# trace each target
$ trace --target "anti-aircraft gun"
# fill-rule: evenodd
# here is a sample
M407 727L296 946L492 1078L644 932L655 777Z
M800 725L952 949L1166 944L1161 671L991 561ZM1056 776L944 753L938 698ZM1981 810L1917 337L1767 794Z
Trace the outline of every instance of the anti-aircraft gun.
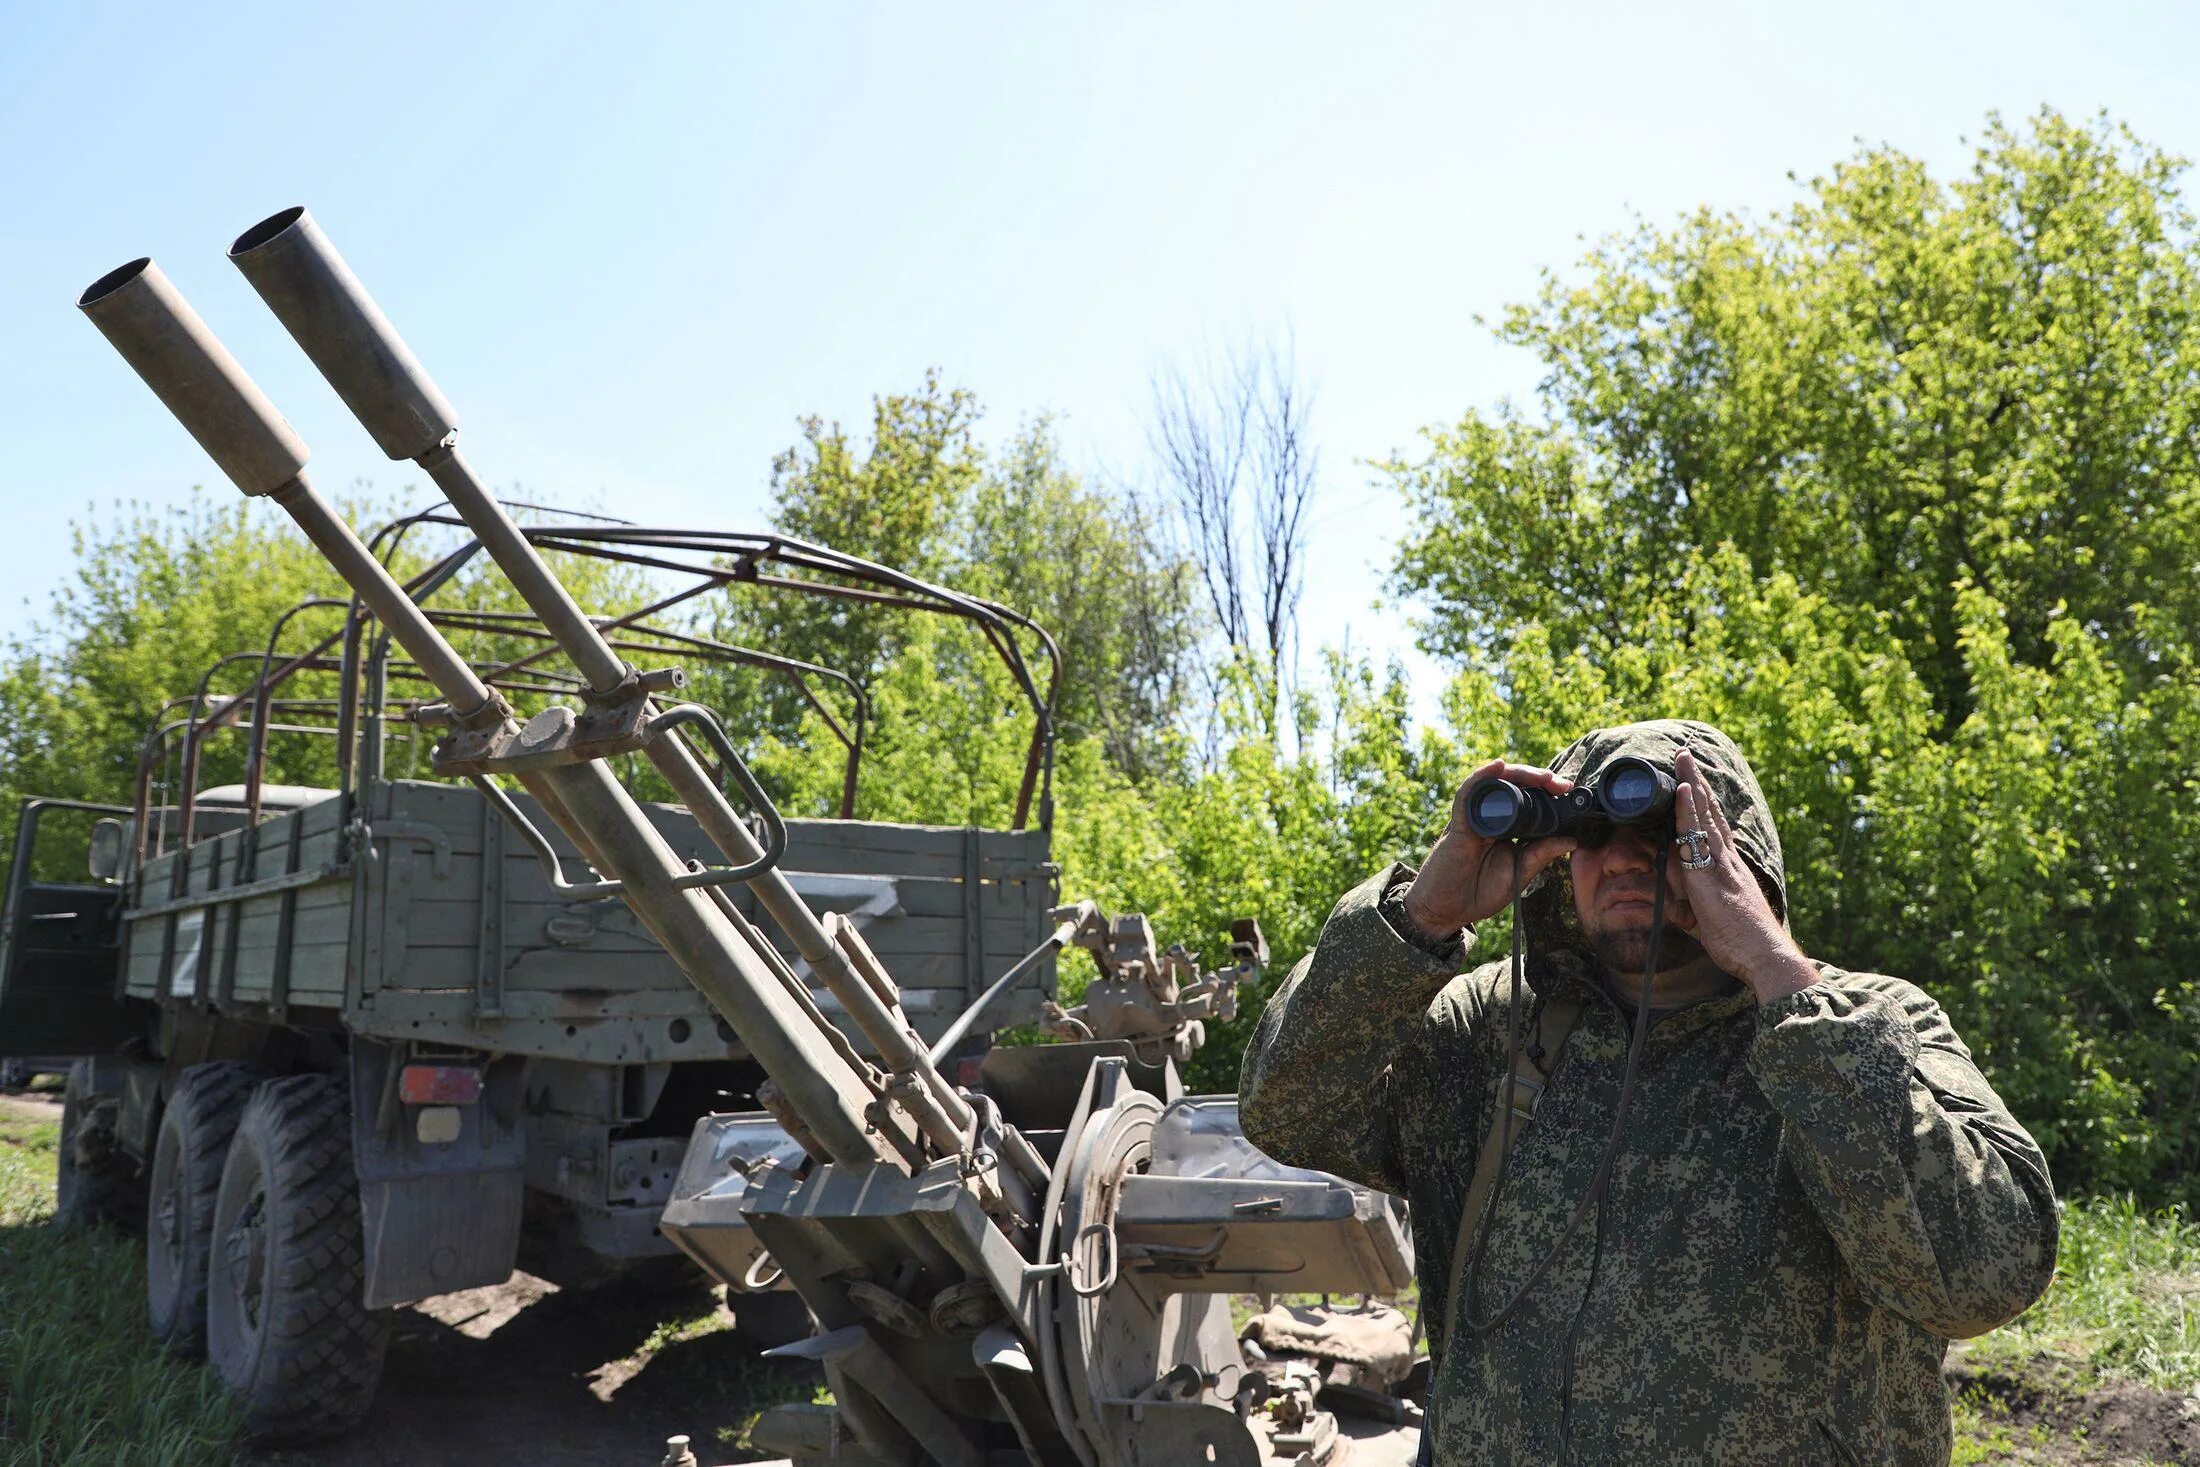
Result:
M549 840L498 782L511 778L595 870L556 883L575 898L620 897L767 1072L757 1113L705 1117L693 1134L661 1227L677 1245L736 1291L783 1278L815 1320L811 1337L781 1350L821 1366L834 1404L771 1412L757 1438L803 1463L1103 1464L1407 1462L1415 1447L1414 1410L1393 1397L1411 1347L1329 1330L1308 1310L1245 1345L1232 1325L1231 1294L1395 1294L1411 1277L1410 1249L1399 1203L1333 1177L1277 1165L1242 1139L1232 1097L1185 1096L1176 1067L1265 956L1256 928L1235 933L1235 967L1206 975L1181 948L1161 953L1142 917L1108 924L1089 903L1059 909L1047 941L998 979L935 1044L918 1037L893 976L852 921L813 912L782 869L786 826L716 716L699 704L668 702L685 684L680 667L636 668L589 618L458 451L455 414L310 216L292 208L246 231L229 255L389 457L422 467L573 665L579 697L520 719L305 479L306 447L148 258L100 278L78 303L239 488L283 507L441 696L416 716L439 730L435 772L474 783L525 842L557 863ZM992 1049L972 1083L955 1083L941 1061L1026 967L1072 944L1090 947L1103 970L1082 1006L1055 1021L1068 1043ZM629 754L648 760L717 850L712 863L681 858L606 762ZM777 926L844 1020L840 1026L749 911ZM209 1262L215 1273L253 1257L247 1217Z

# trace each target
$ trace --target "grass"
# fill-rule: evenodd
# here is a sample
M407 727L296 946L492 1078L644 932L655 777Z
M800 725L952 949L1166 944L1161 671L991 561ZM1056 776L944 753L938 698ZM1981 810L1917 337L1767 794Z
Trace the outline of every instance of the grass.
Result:
M15 1467L104 1467L121 1460L150 1467L210 1467L233 1460L239 1418L210 1372L165 1357L152 1340L144 1312L142 1245L102 1229L60 1229L51 1224L58 1126L0 1110L0 1461Z
M2062 1467L2069 1462L2074 1442L2043 1424L2012 1425L1995 1404L1976 1391L1959 1394L1953 1402L1954 1441L1950 1467ZM2156 1467L2152 1463L2135 1462L2126 1467Z

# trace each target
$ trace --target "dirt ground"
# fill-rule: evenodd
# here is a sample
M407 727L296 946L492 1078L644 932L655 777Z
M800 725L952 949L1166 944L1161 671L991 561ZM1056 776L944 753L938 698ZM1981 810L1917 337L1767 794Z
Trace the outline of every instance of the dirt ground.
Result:
M1957 1355L1946 1371L1952 1391L1974 1403L1988 1422L2008 1435L2011 1461L2053 1467L2101 1464L2155 1463L2178 1467L2200 1463L2200 1400L2191 1395L2160 1391L2132 1382L2096 1382L2086 1386L2070 1363L2039 1357L2018 1370L1977 1366Z
M535 1467L655 1463L671 1433L690 1434L705 1464L750 1460L738 1444L740 1427L771 1400L809 1398L812 1380L805 1371L761 1363L724 1323L715 1292L700 1287L677 1298L617 1287L569 1294L524 1274L506 1284L433 1299L404 1312L376 1408L361 1433L307 1454L266 1453L250 1460L271 1467L310 1463L346 1467L439 1460L525 1461ZM2071 1365L2042 1358L2020 1369L1976 1367L1959 1356L1949 1365L1950 1386L1975 1404L1989 1424L1987 1443L2008 1443L2005 1457L1984 1442L1968 1460L2035 1467L2200 1467L2200 1400L2123 1381L2082 1387Z
M10 1114L35 1122L59 1123L62 1111L62 1103L58 1092L9 1091L0 1093L0 1113Z

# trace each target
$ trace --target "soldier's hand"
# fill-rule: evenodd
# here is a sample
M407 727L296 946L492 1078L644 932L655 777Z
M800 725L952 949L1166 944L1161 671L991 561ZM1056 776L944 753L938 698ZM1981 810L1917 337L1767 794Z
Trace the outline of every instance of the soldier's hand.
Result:
M1502 911L1526 884L1554 860L1573 849L1575 842L1570 836L1550 836L1527 842L1519 861L1519 881L1515 881L1515 841L1486 839L1474 833L1468 818L1466 793L1479 779L1494 776L1563 796L1573 784L1545 769L1493 760L1472 772L1454 795L1449 821L1405 897L1406 914L1429 935L1449 934Z
M1674 809L1676 847L1668 868L1669 877L1677 876L1686 902L1674 909L1676 924L1693 936L1721 969L1748 984L1764 1002L1816 983L1819 974L1784 926L1742 855L1719 801L1691 752L1682 749L1675 758L1676 791ZM1704 863L1693 867L1685 863L1692 859Z

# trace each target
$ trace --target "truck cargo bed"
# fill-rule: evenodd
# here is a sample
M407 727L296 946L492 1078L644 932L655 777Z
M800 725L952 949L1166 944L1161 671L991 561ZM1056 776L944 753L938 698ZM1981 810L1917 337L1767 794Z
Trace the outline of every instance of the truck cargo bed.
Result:
M538 858L470 787L395 779L371 783L360 800L368 841L345 836L344 802L333 797L147 860L132 881L124 931L126 992L137 997L191 1001L283 1020L317 1008L355 1032L607 1063L742 1057L744 1050L620 899L559 900ZM1044 832L793 819L785 869L813 910L847 912L899 984L910 1019L928 1037L942 1033L973 995L1044 939L1056 889ZM701 862L723 860L681 807L644 807L675 852ZM998 1010L997 1026L1031 1021L1054 981L1049 961ZM571 879L587 868L524 795L519 804L552 837ZM744 886L735 903L780 941ZM796 972L807 972L797 955L780 945Z

